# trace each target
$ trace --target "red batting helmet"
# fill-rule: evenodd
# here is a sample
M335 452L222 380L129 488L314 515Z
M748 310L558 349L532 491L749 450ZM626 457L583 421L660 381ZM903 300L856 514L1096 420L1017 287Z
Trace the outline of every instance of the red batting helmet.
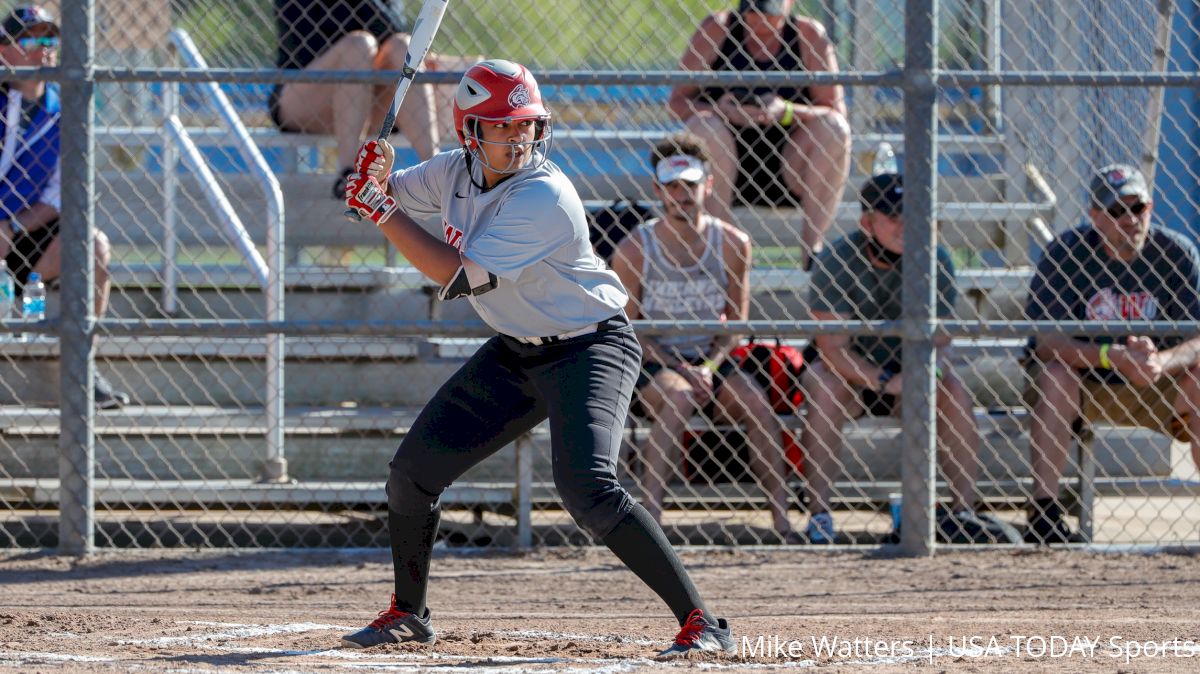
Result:
M455 128L463 146L482 163L499 172L510 172L491 167L479 151L479 121L492 122L534 119L538 122L533 148L542 150L539 164L545 161L548 150L546 146L551 134L550 124L551 114L544 104L536 80L524 66L510 61L494 59L477 63L466 71L456 91L453 107Z

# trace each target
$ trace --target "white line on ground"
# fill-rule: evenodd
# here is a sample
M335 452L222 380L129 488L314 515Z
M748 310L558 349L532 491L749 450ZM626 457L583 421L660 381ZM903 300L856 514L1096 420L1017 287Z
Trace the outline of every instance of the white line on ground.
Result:
M40 662L112 662L114 658L106 657L88 656L59 653L11 651L0 651L0 662L7 664L11 663L16 665L23 664L34 664ZM11 661L10 658L17 658Z
M179 621L179 624L202 624L219 627L233 627L222 632L173 637L161 637L153 639L135 640L120 640L115 643L123 645L154 645L159 646L253 637L284 633L297 633L321 630L343 630L350 629L341 626L312 623L302 623L260 626L239 624L199 623L191 621Z
M654 640L640 639L610 635L588 635L569 633L560 633L548 631L527 630L513 631L502 631L498 630L491 633L500 636L512 636L520 638L537 639L562 639L617 643L627 643L639 645L660 645L663 640Z

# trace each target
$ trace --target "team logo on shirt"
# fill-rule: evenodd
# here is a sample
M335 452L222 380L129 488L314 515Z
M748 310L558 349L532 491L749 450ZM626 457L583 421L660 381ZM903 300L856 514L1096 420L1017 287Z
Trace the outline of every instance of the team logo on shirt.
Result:
M1152 320L1157 317L1159 306L1156 299L1150 292L1137 292L1126 294L1118 294L1111 288L1105 288L1096 293L1087 301L1086 319L1099 321L1120 319L1129 320Z
M530 103L530 94L526 85L522 83L515 86L510 93L508 99L509 105L514 108L524 107Z
M463 241L463 231L449 224L448 220L443 220L442 224L444 233L445 241L449 244L457 249L461 252Z

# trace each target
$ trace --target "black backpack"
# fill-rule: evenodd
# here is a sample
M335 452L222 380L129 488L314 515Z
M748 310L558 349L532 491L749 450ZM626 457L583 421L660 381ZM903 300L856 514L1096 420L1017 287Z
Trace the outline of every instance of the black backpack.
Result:
M653 217L654 209L650 204L634 200L618 199L589 213L589 237L594 250L606 263L611 262L612 255L620 241L632 230Z

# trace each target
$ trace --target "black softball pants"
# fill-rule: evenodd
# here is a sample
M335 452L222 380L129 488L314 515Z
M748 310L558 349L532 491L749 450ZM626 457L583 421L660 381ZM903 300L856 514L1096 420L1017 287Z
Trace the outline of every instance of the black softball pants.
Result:
M631 327L627 325L546 345L528 345L502 335L488 340L439 390L420 413L391 460L387 488L397 607L419 614L424 613L430 559L440 513L439 500L444 490L467 470L548 418L549 422L554 482L564 506L580 527L605 544L669 604L681 623L693 608L703 608L694 587L660 529L617 480L617 461L629 403L640 366L641 350Z

